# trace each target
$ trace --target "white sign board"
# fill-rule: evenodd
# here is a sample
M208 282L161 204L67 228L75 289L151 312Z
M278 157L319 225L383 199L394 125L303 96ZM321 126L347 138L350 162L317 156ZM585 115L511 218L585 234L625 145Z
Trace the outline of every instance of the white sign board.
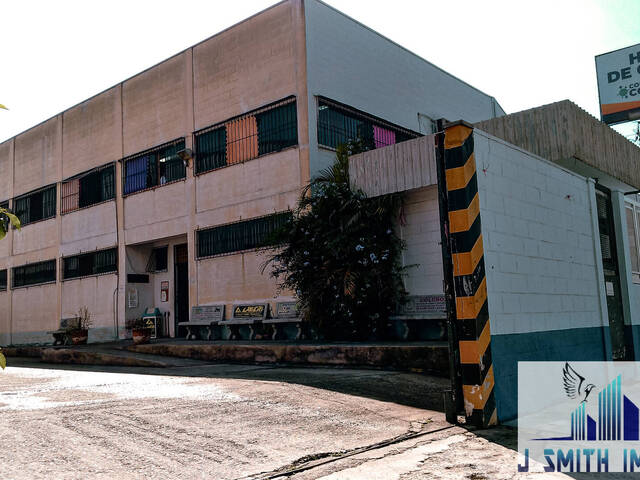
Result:
M619 123L640 118L640 44L638 44L611 52L596 56L595 60L600 102L601 120L608 124Z

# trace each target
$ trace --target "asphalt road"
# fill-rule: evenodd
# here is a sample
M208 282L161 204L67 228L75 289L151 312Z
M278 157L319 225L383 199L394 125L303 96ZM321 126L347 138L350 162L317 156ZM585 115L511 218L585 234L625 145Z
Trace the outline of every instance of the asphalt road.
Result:
M276 478L341 480L482 479L510 479L516 476L515 431L501 428L475 433L447 424L438 409L441 404L441 391L448 386L446 379L389 371L194 364L162 369L113 367L47 366L12 357L9 368L0 373L0 477L4 479L259 479Z

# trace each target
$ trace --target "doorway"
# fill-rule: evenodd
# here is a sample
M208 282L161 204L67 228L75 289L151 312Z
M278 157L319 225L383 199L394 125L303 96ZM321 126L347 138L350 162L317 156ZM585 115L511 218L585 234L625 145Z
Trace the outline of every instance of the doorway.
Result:
M633 351L631 345L627 345L625 331L621 290L615 232L611 196L611 191L597 183L596 188L596 201L603 270L604 276L612 351L612 360L633 360Z
M187 244L182 244L174 246L174 283L175 287L174 330L176 339L177 338L186 336L186 331L182 332L182 327L177 326L179 322L184 322L189 321L189 304L188 259L188 249Z

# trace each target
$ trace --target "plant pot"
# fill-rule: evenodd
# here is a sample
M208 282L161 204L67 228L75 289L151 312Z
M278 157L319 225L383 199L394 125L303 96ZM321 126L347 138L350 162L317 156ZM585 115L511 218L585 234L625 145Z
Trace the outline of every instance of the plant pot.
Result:
M88 336L88 330L86 329L82 329L80 330L75 330L71 332L70 333L71 340L73 345L76 345L87 344Z
M149 343L150 340L151 330L147 328L133 328L132 331L132 338L135 345Z

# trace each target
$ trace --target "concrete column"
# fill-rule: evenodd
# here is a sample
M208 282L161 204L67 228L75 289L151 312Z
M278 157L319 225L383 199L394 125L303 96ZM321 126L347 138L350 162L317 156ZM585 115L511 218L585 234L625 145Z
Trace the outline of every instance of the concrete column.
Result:
M10 243L8 251L10 255L8 260L7 269L7 284L8 304L9 326L9 344L13 344L13 304L12 306L13 290L11 289L12 269L14 260L13 241L14 239L13 228L9 228L7 235L4 240ZM14 208L13 199L14 195L15 173L15 137L11 140L10 149L10 155L12 159L11 166L11 174L10 191L6 193L11 200L10 207L12 209Z
M52 330L57 328L62 317L62 271L63 263L61 258L62 254L61 246L62 240L62 228L61 205L62 201L61 188L61 184L63 172L64 151L63 138L63 114L59 114L58 118L56 135L58 136L58 151L55 153L59 160L57 163L56 186L56 218L55 216L57 234L56 243L56 252L57 250L56 260L57 268L56 266L57 281L56 285L57 297L57 304L56 317L49 326Z
M304 2L302 0L298 0L292 3L292 11L294 16L295 42L294 40L297 100L298 134L299 156L300 162L300 179L301 185L306 185L310 179L310 124L307 70L307 59Z
M118 328L118 337L124 334L125 321L126 295L126 253L124 223L123 175L123 161L117 161L115 175L116 197L116 215L117 231L118 253L118 281L117 292L116 313ZM123 115L122 102L122 84L119 85L120 105L120 113L117 117L120 123L120 145L121 143L120 160L124 157Z
M196 248L195 231L197 228L196 220L197 206L197 198L196 194L197 182L195 175L195 159L192 159L186 171L187 210L188 214L187 231L189 291L189 312L191 312L193 306L197 306L199 302L198 295L198 267L196 259ZM186 51L186 60L185 65L187 82L185 82L186 87L187 129L185 133L185 146L195 152L195 146L193 140L193 132L195 128L194 107L194 86L193 63L193 47ZM176 324L172 320L171 324ZM175 287L173 291L175 295Z

